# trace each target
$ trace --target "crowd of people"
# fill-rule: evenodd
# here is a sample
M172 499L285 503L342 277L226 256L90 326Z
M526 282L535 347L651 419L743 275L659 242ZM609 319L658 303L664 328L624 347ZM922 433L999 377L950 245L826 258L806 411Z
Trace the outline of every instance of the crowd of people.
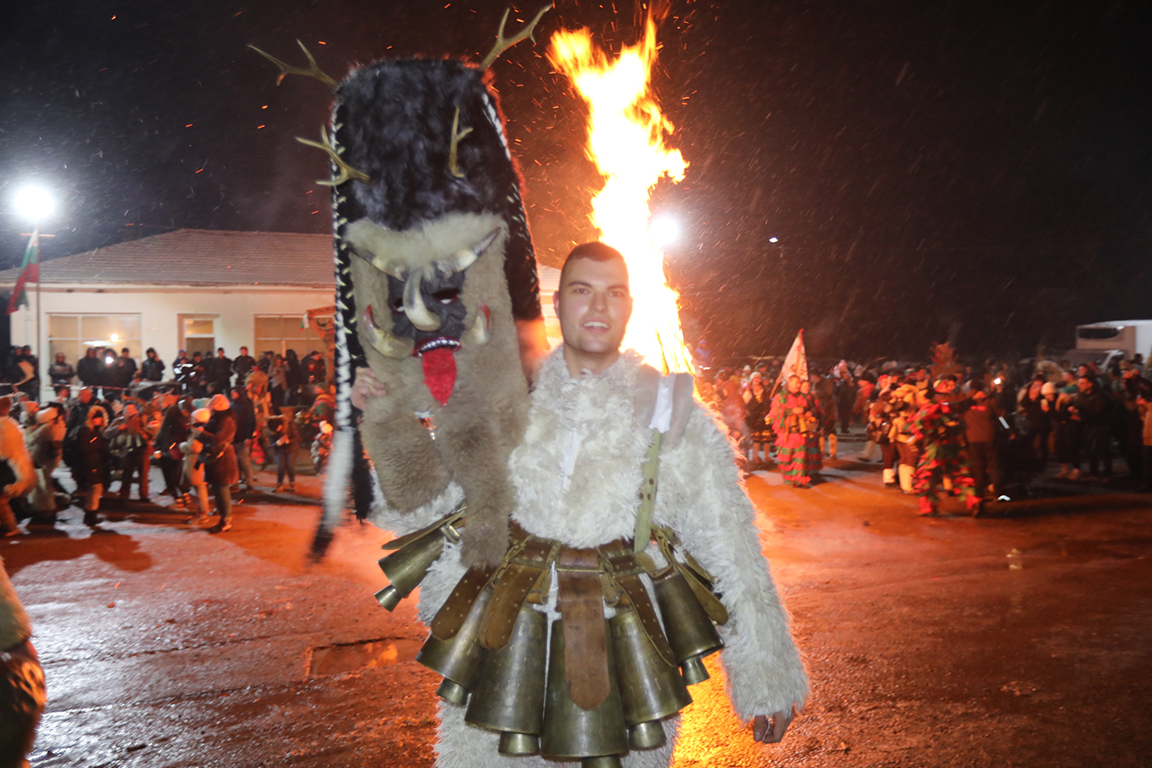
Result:
M328 445L335 397L324 380L326 367L322 354L313 351L300 361L291 350L283 356L267 352L255 361L243 346L235 359L227 358L222 348L208 361L182 354L172 366L173 379L163 380L165 365L151 348L138 368L126 349L117 357L91 349L74 370L60 354L49 369L56 397L42 404L18 386L0 402L0 537L18 534L16 511L21 511L38 523L53 524L58 510L74 504L83 508L85 525L98 525L102 500L114 490L120 500L130 500L135 487L138 501L150 502L149 474L152 463L157 463L172 510L189 514L190 523L208 523L213 501L218 519L211 532L230 530L233 493L253 489L253 467L275 464L278 476L273 492L295 492L295 468L300 450L313 446L313 460L322 463L313 443ZM57 471L63 465L76 486L66 490ZM73 377L81 379L78 391L71 397Z
M290 348L283 355L265 350L257 360L250 355L247 347L241 346L236 358L229 358L223 347L217 349L215 355L180 350L170 369L154 348L148 348L139 366L126 346L118 353L111 347L100 348L93 346L73 366L63 353L56 353L47 371L53 387L78 385L94 389L104 400L116 400L124 393L149 393L163 389L198 398L227 393L234 383L243 384L252 370L258 370L268 377L271 397L276 406L298 406L308 401L313 391L327 382L327 364L321 352L313 350L302 359ZM29 347L13 348L9 354L8 381L14 388L35 398L39 388L36 360Z
M698 378L698 390L720 415L741 449L748 472L774 461L788 484L806 489L820 473L824 457L837 457L838 438L856 424L863 426L867 440L862 458L868 462L879 452L885 485L919 496L921 514L937 514L941 496L958 495L975 515L984 499L999 498L1010 483L1018 487L1045 471L1054 460L1060 466L1052 475L1055 480L1113 482L1114 456L1123 456L1131 485L1152 492L1152 382L1139 354L1130 360L1116 359L1105 369L1094 363L1074 367L1066 361L1043 361L1014 365L988 362L980 367L953 363L904 367L895 363L856 365L842 360L823 373L780 376L781 361L763 361L736 369L720 369Z

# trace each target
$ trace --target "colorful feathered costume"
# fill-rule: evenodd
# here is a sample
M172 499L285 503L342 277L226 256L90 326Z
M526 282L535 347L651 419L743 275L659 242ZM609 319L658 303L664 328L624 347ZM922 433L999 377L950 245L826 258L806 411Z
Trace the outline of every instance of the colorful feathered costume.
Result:
M965 427L959 411L948 401L926 403L917 413L911 425L913 434L920 447L913 487L919 496L921 514L933 514L938 508L938 490L950 487L951 493L959 495L970 509L980 501L976 494L964 444Z

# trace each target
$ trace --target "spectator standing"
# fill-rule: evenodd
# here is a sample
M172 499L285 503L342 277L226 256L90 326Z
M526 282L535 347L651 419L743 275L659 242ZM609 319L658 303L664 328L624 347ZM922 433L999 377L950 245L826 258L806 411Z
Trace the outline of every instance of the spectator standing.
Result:
M299 436L294 420L282 413L278 413L271 416L268 421L267 432L267 442L274 453L277 467L277 483L274 489L275 494L284 491L295 492L295 470L294 463L296 451L299 441ZM285 476L288 480L288 485L284 485Z
M135 403L127 403L105 432L105 436L109 441L109 451L118 461L121 472L121 482L119 490L119 499L129 500L132 482L137 481L139 501L149 502L148 470L152 447L152 435L147 428L145 418Z
M232 504L230 488L239 481L237 461L233 443L236 433L236 421L227 396L220 394L215 394L208 405L212 414L201 435L204 444L205 478L215 497L219 520L209 533L220 533L230 530L232 526L231 516Z
M192 370L192 364L187 355L186 350L179 350L177 358L173 363L172 370L173 377L180 385L180 392L184 394L191 394L191 385L190 381Z
M242 386L246 384L248 375L256 366L256 362L249 354L247 346L241 346L237 357L233 359L231 368L232 372L236 376L235 383Z
M269 380L269 391L272 408L277 410L287 404L286 399L288 388L288 372L284 358L277 354L271 360L267 373Z
M48 373L53 387L64 385L69 385L76 374L75 370L71 364L67 362L64 353L58 352L55 356L54 362L49 366Z
M231 386L232 367L233 361L226 356L225 349L222 347L217 349L216 357L205 360L206 374L208 382L209 394L221 393L227 397Z
M294 349L287 349L284 356L284 363L286 370L286 382L285 405L295 406L300 404L301 393L304 382L304 370Z
M237 459L239 483L244 483L245 489L250 490L253 485L251 462L251 444L256 428L256 419L255 410L252 402L249 398L245 387L241 385L231 388L232 408L236 423L236 432L233 444ZM240 491L238 484L235 490Z
M104 407L100 405L93 405L88 408L84 424L78 430L76 444L76 465L73 471L74 478L83 496L84 518L85 525L94 526L99 521L97 516L104 487L108 484L110 472L110 460L107 440L104 435L108 420Z
M1089 372L1081 376L1078 380L1079 393L1075 400L1075 407L1083 425L1084 445L1087 453L1089 472L1095 478L1100 478L1107 482L1112 478L1112 463L1110 447L1111 432L1112 402L1110 394L1100 388L1095 377Z
M179 445L187 440L190 432L188 417L191 409L186 400L184 409L175 394L167 394L161 397L162 418L156 434L154 444L165 485L164 495L172 496L174 502L173 507L181 508L187 504L186 489L182 482L182 455Z
M770 407L770 393L764 388L762 374L758 372L752 372L746 405L747 411L746 421L751 433L751 448L750 461L753 466L768 463L769 453L767 417Z
M163 373L166 367L165 363L160 359L156 350L150 347L146 351L146 359L141 363L140 372L143 380L153 382L160 382L163 378Z
M76 376L85 387L98 387L101 383L100 379L103 362L99 357L98 349L90 346L86 351L85 356L78 361L76 368Z
M961 403L970 465L975 490L978 497L984 497L990 484L994 499L1000 488L1000 475L998 455L996 451L996 422L995 403L989 398L984 390L984 382L978 379L969 382L969 397Z
M188 438L178 446L183 456L183 470L182 485L193 490L198 506L198 514L187 521L192 524L202 524L209 520L210 506L205 463L202 456L205 446L203 435L204 428L211 417L211 412L207 407L190 412L190 428ZM188 494L184 494L185 505L190 506Z
M193 356L187 368L187 382L188 392L195 398L207 397L206 366L203 357L199 351L193 353Z

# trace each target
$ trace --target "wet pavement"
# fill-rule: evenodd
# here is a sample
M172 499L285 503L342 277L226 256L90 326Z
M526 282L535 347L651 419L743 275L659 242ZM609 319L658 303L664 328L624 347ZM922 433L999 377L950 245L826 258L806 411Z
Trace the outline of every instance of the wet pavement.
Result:
M878 466L848 459L830 462L823 482L806 491L782 486L778 473L758 472L746 481L758 509L762 539L812 673L814 696L780 746L757 745L734 718L723 697L721 673L693 691L676 766L1152 766L1152 496L1080 487L1074 495L994 506L985 517L918 517L914 499L882 487ZM435 677L412 661L424 636L408 600L390 615L371 596L386 583L375 563L389 534L353 522L341 529L325 563L310 566L304 554L318 514L319 480L302 477L299 497L251 495L238 507L233 531L214 536L155 505L129 504L90 531L75 508L63 513L54 531L42 528L0 544L0 554L31 616L48 679L50 702L31 761L36 766L430 766L433 760Z

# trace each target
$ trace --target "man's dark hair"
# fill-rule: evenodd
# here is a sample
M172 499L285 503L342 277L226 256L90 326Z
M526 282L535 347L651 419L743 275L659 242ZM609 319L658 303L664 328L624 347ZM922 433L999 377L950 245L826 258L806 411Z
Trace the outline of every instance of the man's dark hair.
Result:
M577 245L567 256L562 269L559 284L563 286L566 272L569 264L576 260L583 259L590 259L597 262L604 262L612 260L618 260L627 267L627 264L621 252L611 246L599 241L594 241Z
M127 347L125 347L121 349L121 354L130 353L130 349Z

